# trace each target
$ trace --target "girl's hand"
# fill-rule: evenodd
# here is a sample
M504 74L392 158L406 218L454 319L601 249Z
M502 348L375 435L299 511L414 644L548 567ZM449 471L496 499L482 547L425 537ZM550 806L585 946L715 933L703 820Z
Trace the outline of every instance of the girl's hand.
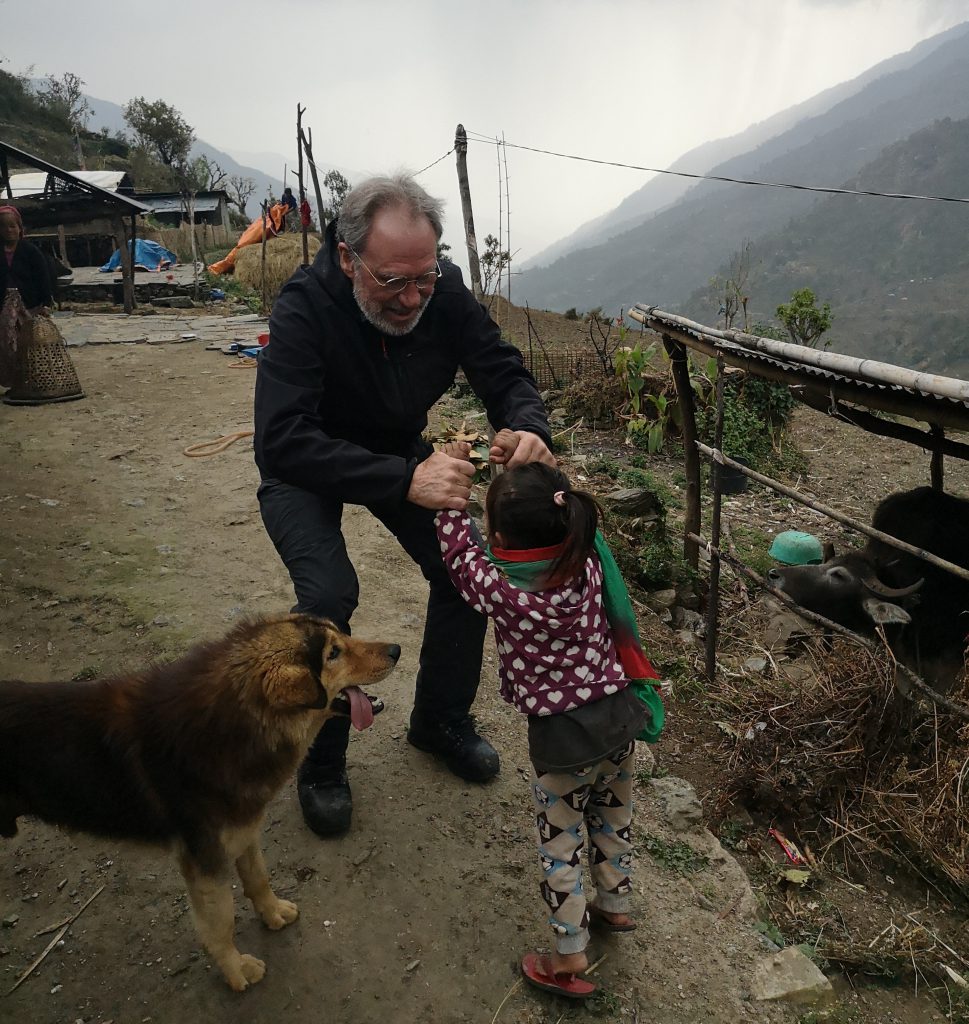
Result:
M495 434L489 454L489 458L492 463L501 464L506 464L515 453L521 440L518 433L505 427Z

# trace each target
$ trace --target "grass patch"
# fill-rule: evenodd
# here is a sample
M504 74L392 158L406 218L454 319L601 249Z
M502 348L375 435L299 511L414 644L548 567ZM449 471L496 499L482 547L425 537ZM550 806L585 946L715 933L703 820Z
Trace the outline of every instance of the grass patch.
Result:
M704 855L700 854L688 844L679 840L669 842L651 833L643 832L641 846L662 866L684 876L697 872L708 866L710 860Z

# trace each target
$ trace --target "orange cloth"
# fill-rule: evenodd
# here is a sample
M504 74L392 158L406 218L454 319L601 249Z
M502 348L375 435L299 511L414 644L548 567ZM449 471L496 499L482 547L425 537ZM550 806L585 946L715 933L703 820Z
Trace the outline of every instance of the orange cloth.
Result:
M226 274L232 270L239 250L249 245L262 242L264 229L264 219L261 214L241 235L235 247L221 260L208 266L208 271L217 274ZM265 220L265 228L267 237L274 237L282 232L288 207L282 203L275 203L268 211Z

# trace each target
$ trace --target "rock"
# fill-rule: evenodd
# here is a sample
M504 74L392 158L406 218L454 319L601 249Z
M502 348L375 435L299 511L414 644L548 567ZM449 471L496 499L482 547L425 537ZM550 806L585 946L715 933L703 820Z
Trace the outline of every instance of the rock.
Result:
M607 495L605 499L618 514L630 517L640 517L661 518L663 514L663 504L656 494L644 488L625 488L614 491Z
M565 424L567 414L565 409L560 407L550 411L548 420L550 426L561 426Z
M19 915L15 914L10 914L0 922L3 928L12 928L16 926L19 920Z
M651 784L667 822L675 831L689 831L702 822L703 818L702 805L692 785L685 780L672 776L651 780Z
M752 657L745 660L743 664L744 668L752 672L760 674L764 672L768 664L767 659L760 657Z
M646 604L657 613L671 609L676 602L676 593L675 589L668 589L651 592L646 596Z
M697 633L704 627L704 618L697 612L678 605L672 611L674 629L680 630L687 630Z
M752 980L751 988L754 999L761 1001L782 1001L808 1005L822 1004L833 999L834 993L831 983L812 961L798 947L787 947L756 966Z
M700 599L690 586L682 586L677 588L677 604L686 609L693 611L699 611L700 605Z

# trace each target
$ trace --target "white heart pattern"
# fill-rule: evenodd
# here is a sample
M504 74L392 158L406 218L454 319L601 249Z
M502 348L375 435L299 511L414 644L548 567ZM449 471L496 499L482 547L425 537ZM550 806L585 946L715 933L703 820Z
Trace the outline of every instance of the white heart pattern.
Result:
M558 704L562 699L563 695L561 691L548 691L546 695L547 700L554 704Z
M587 687L583 687L576 690L576 695L584 702L588 700L592 693L592 689Z

